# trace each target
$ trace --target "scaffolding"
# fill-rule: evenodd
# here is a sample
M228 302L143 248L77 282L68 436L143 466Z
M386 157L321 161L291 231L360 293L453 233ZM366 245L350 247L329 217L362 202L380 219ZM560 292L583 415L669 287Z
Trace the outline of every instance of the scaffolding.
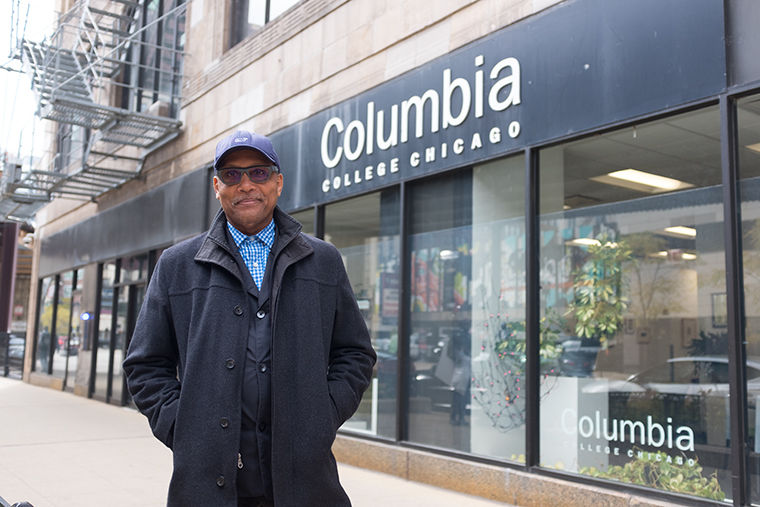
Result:
M139 177L147 154L179 135L182 123L175 118L180 103L184 23L187 1L176 0L166 12L155 12L157 3L126 0L78 0L71 9L60 17L55 32L42 43L20 39L17 55L31 79L38 101L37 113L41 118L86 129L87 134L81 160L71 164L58 152L47 169L24 169L6 164L0 184L0 219L29 220L38 209L55 197L62 197L92 200L132 179Z

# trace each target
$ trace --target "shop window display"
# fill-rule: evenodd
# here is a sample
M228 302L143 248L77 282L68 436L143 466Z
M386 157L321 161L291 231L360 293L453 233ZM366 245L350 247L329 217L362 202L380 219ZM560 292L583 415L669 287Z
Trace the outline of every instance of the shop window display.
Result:
M727 339L725 325L725 269L719 116L717 107L712 107L546 149L540 152L540 295L542 352L550 345L555 352L556 370L544 379L553 385L541 396L541 466L716 500L730 501L731 483L729 464L730 442Z

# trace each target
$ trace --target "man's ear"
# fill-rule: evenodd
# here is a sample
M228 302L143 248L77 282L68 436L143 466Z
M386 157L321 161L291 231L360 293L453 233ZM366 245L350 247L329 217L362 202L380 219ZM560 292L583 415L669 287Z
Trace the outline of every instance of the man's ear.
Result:
M218 178L217 176L213 176L212 183L215 192L215 196L218 201L219 199L219 192L218 187L219 183Z

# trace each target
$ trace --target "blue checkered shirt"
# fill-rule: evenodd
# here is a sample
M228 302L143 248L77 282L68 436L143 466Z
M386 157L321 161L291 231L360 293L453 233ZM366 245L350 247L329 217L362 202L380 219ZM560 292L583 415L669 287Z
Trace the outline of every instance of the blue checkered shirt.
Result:
M276 229L273 219L266 227L253 236L247 236L238 230L227 221L228 228L243 259L254 281L260 290L266 270L267 259L274 243Z

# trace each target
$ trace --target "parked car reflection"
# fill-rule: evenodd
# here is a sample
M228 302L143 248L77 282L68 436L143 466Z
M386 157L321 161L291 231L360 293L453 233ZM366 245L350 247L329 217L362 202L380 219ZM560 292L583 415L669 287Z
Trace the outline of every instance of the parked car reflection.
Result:
M560 371L563 376L578 377L588 377L592 376L595 369L597 356L601 348L598 342L592 342L589 340L582 340L576 337L565 340L561 342L561 351L559 359L559 365Z
M14 335L10 335L8 353L10 360L16 360L23 361L24 354L25 348L25 338Z
M728 358L720 356L674 357L655 366L630 376L625 380L606 380L588 385L584 389L585 393L605 392L624 393L641 393L650 391L658 393L684 396L719 395L729 396L729 373ZM760 394L760 361L748 360L746 368L748 391Z
M20 369L23 365L25 349L25 338L11 333L4 340L0 341L0 369L6 366L15 369Z

